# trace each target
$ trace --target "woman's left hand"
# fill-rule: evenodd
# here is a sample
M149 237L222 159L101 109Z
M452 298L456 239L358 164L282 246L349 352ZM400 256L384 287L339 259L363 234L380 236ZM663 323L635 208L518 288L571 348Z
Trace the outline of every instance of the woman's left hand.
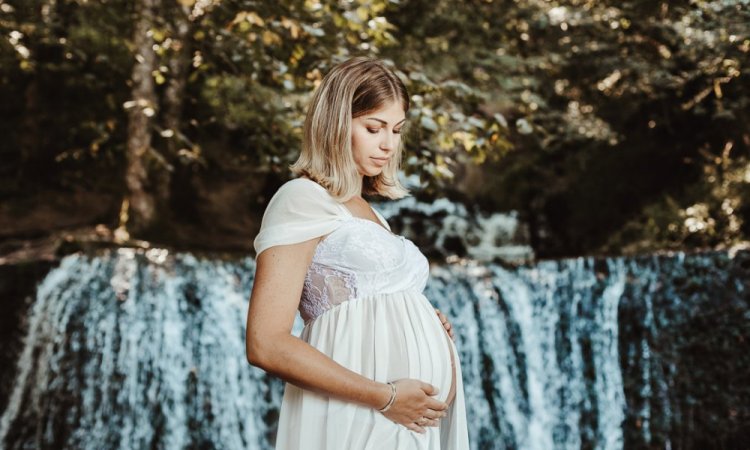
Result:
M452 327L446 316L438 309L436 308L435 310L438 316L441 321L443 326L448 333L451 339L455 341L454 334Z

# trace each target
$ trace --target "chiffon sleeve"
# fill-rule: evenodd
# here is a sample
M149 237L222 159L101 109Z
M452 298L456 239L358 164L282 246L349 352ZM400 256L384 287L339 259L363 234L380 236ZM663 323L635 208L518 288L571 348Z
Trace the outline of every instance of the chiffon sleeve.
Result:
M343 205L335 200L324 188L313 181L302 178L297 178L289 181L282 185L273 196L267 206L262 219L260 229L253 243L255 251L257 256L266 249L273 246L299 243L310 239L328 234L336 229L344 218Z

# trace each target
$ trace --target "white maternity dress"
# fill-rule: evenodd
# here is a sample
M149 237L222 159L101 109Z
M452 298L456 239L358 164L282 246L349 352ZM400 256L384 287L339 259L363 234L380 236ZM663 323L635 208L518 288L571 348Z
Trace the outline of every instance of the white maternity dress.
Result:
M282 185L270 201L262 220L261 229L253 244L257 254L272 246L296 243L327 235L317 246L305 279L299 309L305 324L300 338L345 367L373 380L384 383L402 378L418 379L438 387L437 399L445 401L451 385L452 370L450 352L454 357L456 368L456 394L446 417L441 419L439 427L428 426L423 435L393 422L375 409L325 396L286 383L280 413L276 443L276 450L468 450L469 446L462 375L456 347L444 329L433 307L423 293L429 273L428 261L410 240L391 232L387 221L375 210L382 224L354 216L322 186L307 178L296 178Z

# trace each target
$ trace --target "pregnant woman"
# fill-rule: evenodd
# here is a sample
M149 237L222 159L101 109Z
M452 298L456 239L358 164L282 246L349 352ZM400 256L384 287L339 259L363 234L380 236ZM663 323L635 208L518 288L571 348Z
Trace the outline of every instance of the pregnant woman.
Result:
M423 293L429 274L428 261L410 240L391 232L388 222L361 197L370 193L397 200L409 193L396 179L402 155L401 132L410 100L402 81L380 61L357 56L331 69L316 89L306 115L302 153L291 169L298 177L282 185L268 203L256 241L256 273L248 314L246 343L248 362L286 380L275 447L279 450L469 450L469 446L462 377L457 352L444 316L435 310ZM299 339L290 333L298 309L305 324Z

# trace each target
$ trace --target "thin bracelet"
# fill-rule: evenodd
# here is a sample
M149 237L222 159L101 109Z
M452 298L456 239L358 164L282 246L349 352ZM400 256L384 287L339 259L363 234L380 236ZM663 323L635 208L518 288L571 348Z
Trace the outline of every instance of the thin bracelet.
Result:
M386 412L392 405L395 399L396 393L396 389L395 385L391 382L387 383L391 386L392 394L391 392L391 397L389 401L383 408L379 409L380 412Z

